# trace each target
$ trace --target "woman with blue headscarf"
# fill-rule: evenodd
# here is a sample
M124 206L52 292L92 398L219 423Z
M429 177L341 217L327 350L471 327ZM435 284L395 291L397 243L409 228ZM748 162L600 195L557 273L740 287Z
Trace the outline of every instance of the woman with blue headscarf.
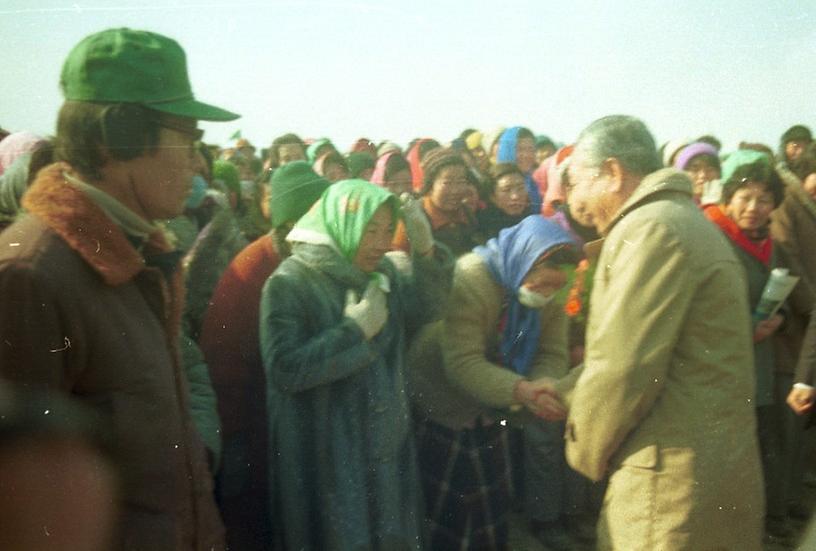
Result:
M554 223L536 215L500 232L498 237L457 260L448 312L443 322L430 325L418 336L409 353L411 392L417 424L417 438L431 548L463 548L505 549L507 544L507 518L510 508L510 483L506 419L510 416L523 420L562 418L565 412L550 391L553 379L567 373L567 325L563 307L552 300L568 279L560 265L575 262L576 248L568 233Z

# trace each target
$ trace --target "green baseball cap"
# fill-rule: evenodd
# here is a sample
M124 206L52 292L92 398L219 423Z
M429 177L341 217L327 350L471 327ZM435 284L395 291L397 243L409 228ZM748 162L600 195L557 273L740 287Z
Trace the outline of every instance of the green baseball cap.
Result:
M75 46L69 54L62 68L60 84L66 100L112 103L137 103L156 111L178 116L211 121L228 121L240 118L238 114L195 100L188 77L185 52L175 40L152 32L121 28L102 31L86 37Z

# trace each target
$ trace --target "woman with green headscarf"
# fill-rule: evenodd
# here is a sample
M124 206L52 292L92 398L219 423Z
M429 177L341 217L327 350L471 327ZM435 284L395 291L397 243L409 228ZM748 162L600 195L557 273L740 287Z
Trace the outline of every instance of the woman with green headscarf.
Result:
M389 191L361 180L345 180L330 187L287 236L293 244L292 254L266 282L261 298L261 349L267 380L270 439L270 483L274 526L286 549L339 549L396 550L421 548L420 488L405 385L404 357L408 336L423 324L441 316L452 273L452 259L433 243L429 226L418 204L408 200L404 205ZM412 240L413 258L411 276L397 270L387 256L397 219L402 219Z

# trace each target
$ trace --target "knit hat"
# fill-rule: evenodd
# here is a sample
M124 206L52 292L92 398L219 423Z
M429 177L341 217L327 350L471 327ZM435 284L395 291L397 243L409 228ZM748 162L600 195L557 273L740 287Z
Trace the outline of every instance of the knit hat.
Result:
M318 150L326 145L330 145L332 149L336 149L332 143L328 138L320 138L311 143L307 148L306 151L307 160L311 163L314 164L318 157Z
M62 68L60 85L66 100L108 103L137 103L153 110L178 116L211 121L227 121L238 119L239 115L194 99L188 76L185 52L175 40L152 32L120 28L106 30L87 36L71 50Z
M716 149L713 145L703 142L696 142L685 147L676 155L674 167L680 170L684 170L689 162L695 157L699 155L708 155L717 158L718 153Z
M349 170L350 178L354 179L359 178L361 173L368 169L374 169L376 162L373 156L367 151L357 151L349 154L346 158L346 162Z
M672 159L680 150L693 141L692 139L686 138L675 138L665 143L662 149L662 156L663 166L668 167L673 166Z
M228 190L233 192L240 193L240 175L237 167L231 162L224 160L216 160L213 164L213 180L218 181Z
M377 148L373 142L366 138L359 138L352 147L351 150L352 153L361 152L365 152L369 153L372 157L376 157L377 153Z
M739 167L761 161L771 164L770 160L766 154L755 150L745 149L738 149L730 154L722 163L721 168L721 182L726 185L730 179Z
M423 187L421 193L425 194L430 190L437 175L444 168L450 166L461 166L467 168L465 161L460 154L448 148L437 148L427 153L421 164L423 172Z
M278 227L287 222L295 222L300 219L331 184L316 173L307 161L293 161L275 170L270 185L270 207L272 227Z
M507 128L503 126L498 126L500 127L495 128L492 132L483 134L482 146L485 151L490 154L492 148L502 135Z
M468 149L472 150L476 149L482 145L483 135L480 131L474 131L469 134L465 139L466 144Z
M784 132L780 140L783 145L793 141L812 142L813 140L811 132L806 126L800 125L794 125Z
M396 143L389 141L384 141L378 146L377 152L378 158L390 152L394 152L402 154L402 150Z

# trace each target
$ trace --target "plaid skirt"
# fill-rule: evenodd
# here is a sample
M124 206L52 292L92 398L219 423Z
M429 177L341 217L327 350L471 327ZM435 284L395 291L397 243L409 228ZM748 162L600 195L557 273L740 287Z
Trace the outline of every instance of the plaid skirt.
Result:
M416 420L416 433L420 472L425 497L427 538L428 548L435 551L462 550L506 550L508 543L508 518L511 502L510 488L511 478L508 456L508 428L497 424L456 431L427 420Z

